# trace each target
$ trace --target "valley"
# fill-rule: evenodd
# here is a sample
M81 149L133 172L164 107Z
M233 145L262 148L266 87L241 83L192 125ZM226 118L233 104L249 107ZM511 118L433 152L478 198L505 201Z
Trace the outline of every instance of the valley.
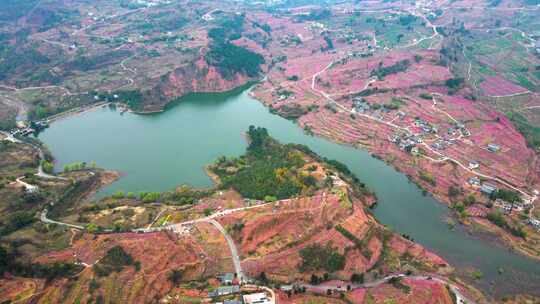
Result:
M2 269L0 300L17 302L120 303L193 303L249 301L257 297L265 303L510 303L533 303L538 300L540 236L537 111L539 96L538 4L518 1L262 1L175 1L155 0L87 1L69 0L3 4L7 10L0 17L0 148L0 220Z

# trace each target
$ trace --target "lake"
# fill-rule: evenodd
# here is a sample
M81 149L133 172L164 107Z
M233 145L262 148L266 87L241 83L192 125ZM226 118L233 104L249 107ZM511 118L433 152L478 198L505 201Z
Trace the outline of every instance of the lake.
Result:
M318 154L344 163L378 196L378 204L374 212L377 219L397 232L408 234L418 242L446 259L461 272L471 267L480 270L485 276L474 284L491 295L501 295L509 293L530 293L540 295L540 263L511 252L501 245L467 233L463 227L450 228L446 222L449 212L447 207L429 196L424 196L421 190L404 176L385 163L372 157L365 151L338 144L306 134L294 123L272 114L262 104L250 97L247 90L238 90L224 94L198 94L185 97L179 103L169 106L166 112L150 115L140 115L125 113L105 107L57 121L38 136L48 146L56 159L56 169L61 170L65 164L77 161L96 162L99 167L120 171L123 177L97 194L99 198L118 190L131 191L168 191L181 183L197 187L207 187L213 184L202 168L220 156L237 156L245 153L246 143L243 134L251 124L269 129L270 135L282 142L305 144ZM499 274L499 268L505 270Z

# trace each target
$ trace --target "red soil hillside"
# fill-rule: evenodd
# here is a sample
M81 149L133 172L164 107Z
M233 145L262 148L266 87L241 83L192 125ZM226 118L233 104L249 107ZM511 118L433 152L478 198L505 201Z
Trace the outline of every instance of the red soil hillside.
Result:
M246 84L254 79L238 73L229 79L224 78L215 67L208 65L202 56L198 61L187 64L163 76L156 80L157 84L149 91L145 93L146 95L144 99L142 112L161 111L165 105L176 98L192 93L208 93L229 91Z
M329 243L339 249L340 253L346 256L345 268L334 275L347 281L353 273L367 272L376 268L381 273L386 273L399 271L408 264L408 260L414 260L424 268L433 271L446 270L447 263L436 255L413 243L391 233L378 224L375 219L365 212L361 201L353 201L352 205L336 194L321 192L312 197L281 201L277 204L253 211L249 210L224 217L220 220L225 227L232 227L236 224L243 223L243 229L234 236L240 245L241 255L245 258L242 262L245 270L249 275L256 277L262 272L278 280L291 282L298 279L308 280L312 272L301 273L297 270L301 260L299 252L308 246L314 244L324 245ZM338 230L345 230L355 237L354 241Z
M76 284L72 284L69 280L59 280L47 285L45 289L41 291L40 301L47 301L55 303L64 302L72 303L77 301L86 302L97 297L101 297L108 301L128 303L147 303L160 299L170 291L173 286L168 277L171 271L177 269L182 271L182 281L194 281L204 278L210 278L221 272L230 271L228 267L222 268L223 261L228 264L227 251L219 250L225 246L224 241L217 232L210 227L196 227L191 236L180 237L174 234L160 233L141 234L131 233L92 236L86 234L75 240L71 248L60 252L54 252L39 258L34 262L47 263L58 261L70 261L82 263L87 267L74 278ZM141 266L125 266L122 271L102 277L97 276L92 266L100 261L113 246L120 246ZM96 282L99 287L91 287Z
M425 280L406 279L401 282L410 288L410 292L406 293L389 284L382 284L377 287L366 289L368 288L357 289L352 292L346 294L346 298L352 303L356 304L373 303L389 303L412 304L450 304L454 303L447 289L444 284L435 281Z

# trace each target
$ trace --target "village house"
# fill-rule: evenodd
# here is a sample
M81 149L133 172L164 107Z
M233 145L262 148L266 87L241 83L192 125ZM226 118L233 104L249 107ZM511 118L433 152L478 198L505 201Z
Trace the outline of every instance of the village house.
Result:
M468 183L472 186L480 186L481 184L481 182L479 178L475 176L473 177L472 177L468 179Z
M497 189L496 187L490 184L484 183L481 186L480 191L484 194L489 196L493 194Z
M225 274L218 276L219 281L224 285L232 285L234 281L235 277L235 274L231 273L225 273Z
M280 290L284 292L286 292L293 291L294 287L293 285L282 285L281 287L280 285Z
M434 143L430 146L433 148L439 150L444 150L446 147L444 142L442 141L438 141Z
M354 110L359 113L363 113L370 110L371 108L371 106L361 98L354 98L353 100Z
M265 293L253 293L255 294L251 294L245 295L243 296L243 300L244 304L269 304L272 302L271 301L267 296Z
M401 141L399 145L400 149L408 151L410 151L415 144L414 143L412 140L409 139L405 141Z
M528 223L532 226L537 229L540 229L540 220L535 219L531 218L528 221Z
M27 136L35 132L36 131L32 128L26 128L22 130L21 129L20 134L23 136Z
M512 204L509 203L505 201L498 199L494 202L494 206L500 209L505 213L510 213L513 211L520 211L523 209L520 207L518 207L515 203L513 207Z
M23 185L25 189L26 192L29 193L37 193L39 191L39 187L35 185L27 184L29 183L24 183Z
M240 287L236 285L232 285L234 286L221 286L214 290L208 293L209 297L213 297L211 298L222 296L234 294L240 292Z
M495 153L501 150L500 146L494 143L490 143L489 145L488 143L487 150L493 153Z
M472 170L475 169L479 168L479 163L476 161L470 161L469 164L468 168Z
M217 302L214 304L243 304L242 301L238 300L226 300L223 302Z
M392 135L389 139L392 143L394 143L399 144L399 143L401 140L400 136L397 134Z

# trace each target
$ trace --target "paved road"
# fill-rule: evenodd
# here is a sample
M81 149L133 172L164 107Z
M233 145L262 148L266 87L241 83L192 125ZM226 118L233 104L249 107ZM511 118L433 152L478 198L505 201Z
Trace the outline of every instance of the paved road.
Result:
M316 79L322 74L332 67L335 61L332 61L323 69L312 76L311 88L314 92L323 96L330 102L346 112L354 114L389 126L393 128L411 133L408 127L403 127L376 117L362 113L356 113L352 110L335 101L332 97L323 90L317 89L316 84ZM526 199L532 203L537 199L537 195L527 193L526 191L516 187L499 178L480 173L476 170L472 170L470 169L459 161L453 158L449 157L434 149L430 145L423 143L424 147L434 153L442 157L444 161L450 161L461 167L465 170L480 177L481 177L498 182L512 189L521 193ZM445 113L453 119L449 114L439 109L436 109L436 101L433 107L437 110ZM432 92L433 95L437 95L437 93Z
M68 227L80 230L83 230L84 228L84 227L67 223L57 221L47 218L48 209L45 209L41 212L40 219L43 223L54 224Z
M38 149L40 161L38 168L38 172L35 175L41 178L48 179L69 180L66 178L57 176L45 173L43 169L42 162L45 158L44 152L43 151L40 147L34 146L37 150Z
M167 230L178 231L183 230L183 227L186 226L195 224L203 222L208 222L211 220L230 214L237 212L251 209L260 208L266 206L270 204L279 203L277 202L272 202L268 203L264 203L252 206L229 209L219 211L209 216L193 220L186 221L179 223L172 224L160 227L142 228L134 229L133 232L143 232L141 233L155 232Z
M21 180L25 177L20 177L16 179L16 182L22 185L23 185L26 190L26 191L30 192L34 192L38 190L39 189L38 186L29 184Z
M328 282L322 283L318 285L304 284L300 284L299 286L304 287L308 290L324 293L329 289L343 291L347 291L347 286L351 286L351 289L366 288L372 288L388 282L391 279L397 277L403 278L406 277L413 280L432 280L449 286L452 291L456 296L456 300L458 304L476 304L474 301L468 298L461 292L460 288L448 281L437 277L423 276L407 276L404 274L394 274L375 281L365 283L361 284L357 284L349 282L341 281Z
M54 224L73 228L81 230L85 228L84 227L72 224L56 221L47 218L48 209L46 207L41 213L40 220L45 223ZM55 179L68 180L67 178L51 175L44 172L42 166L41 161L38 168L38 172L35 175L41 178L50 179ZM29 184L22 180L23 176L16 179L16 182L24 186L27 191L34 191L38 189L38 186ZM5 140L10 141L16 143L20 143L21 141L17 139L10 134L5 132L0 132L6 136ZM40 160L44 159L44 154L41 148L36 146L32 146L39 150L39 156ZM54 205L54 202L49 205Z
M238 278L241 283L245 281L245 279L241 266L240 258L235 243L234 245L234 241L220 223L213 219L212 219L208 221L208 222L215 226L223 235L225 238L228 244L236 273L237 273Z
M5 136L4 140L7 141L9 141L13 143L21 143L21 141L14 137L9 133L8 132L0 131L0 133L4 135Z

